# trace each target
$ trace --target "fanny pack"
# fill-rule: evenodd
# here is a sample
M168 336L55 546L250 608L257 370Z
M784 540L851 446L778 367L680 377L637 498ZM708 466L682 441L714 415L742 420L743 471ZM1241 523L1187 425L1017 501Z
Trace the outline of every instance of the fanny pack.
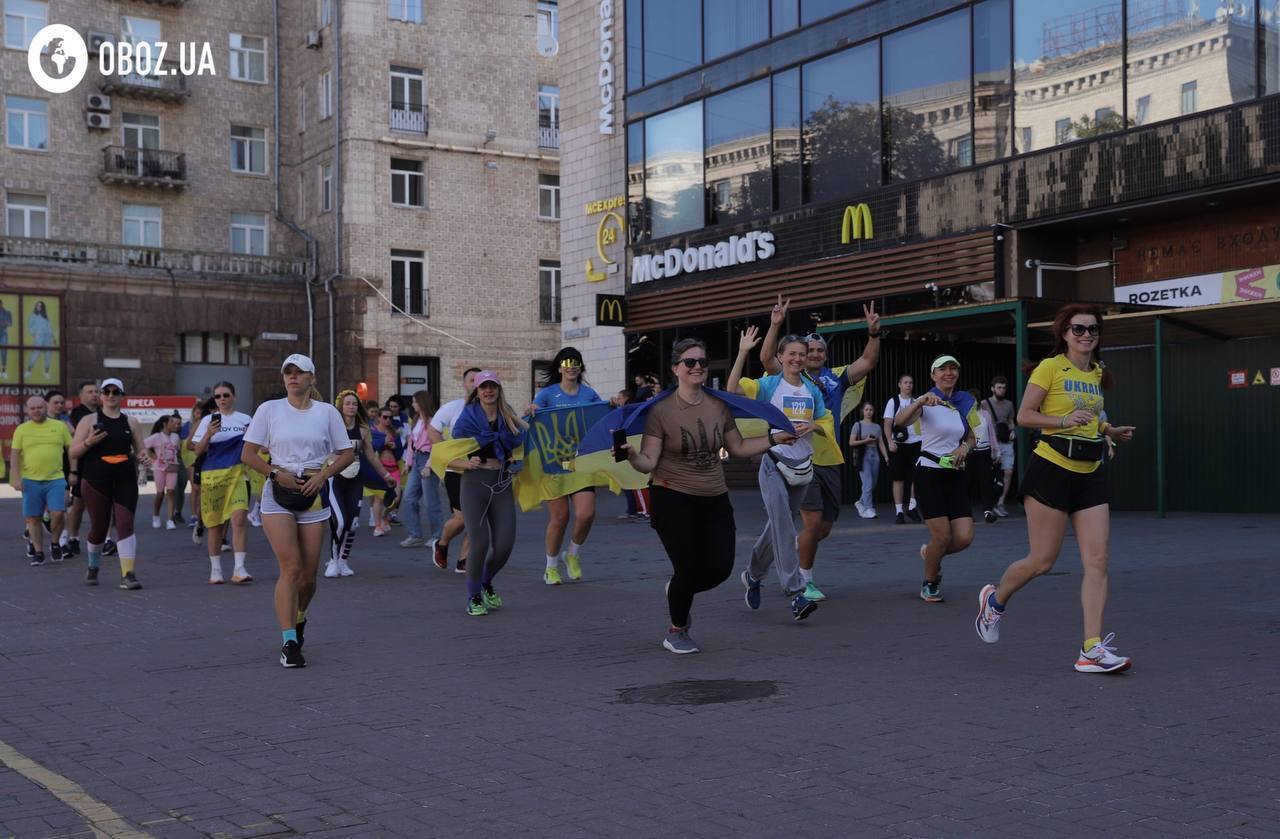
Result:
M807 456L803 458L792 458L779 455L770 449L768 455L774 463L788 486L797 487L805 486L810 483L813 477L813 466L811 457Z
M288 489L273 479L272 484L272 494L275 501L282 507L293 512L306 512L315 504L316 496L308 496L300 490ZM310 476L303 476L300 481Z
M349 465L339 472L340 476L346 479L354 479L359 475L361 468L361 462L358 456Z
M1099 462L1103 460L1107 450L1105 439L1088 440L1076 438L1064 437L1057 435L1043 435L1042 439L1056 452L1069 459L1087 462Z
M942 457L950 458L950 455L938 456L926 451L922 450L919 456L938 464L941 468L950 469L958 469L963 470L966 464L963 462L957 465L948 460L945 464Z

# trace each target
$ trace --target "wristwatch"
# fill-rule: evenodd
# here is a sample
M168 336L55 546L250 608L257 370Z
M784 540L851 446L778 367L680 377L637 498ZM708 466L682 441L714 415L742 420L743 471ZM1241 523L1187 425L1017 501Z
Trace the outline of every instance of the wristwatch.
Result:
M774 433L773 429L769 429L767 433L767 438L771 446L776 444L774 437Z
M277 468L272 468L269 474L270 479L274 482L277 480L277 477L280 472L280 468L276 467Z

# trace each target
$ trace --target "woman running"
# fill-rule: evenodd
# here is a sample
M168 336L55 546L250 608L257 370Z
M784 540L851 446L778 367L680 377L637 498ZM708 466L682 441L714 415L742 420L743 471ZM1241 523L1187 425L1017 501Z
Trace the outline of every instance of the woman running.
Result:
M176 529L176 497L178 470L178 450L180 442L177 432L181 422L180 416L176 414L161 417L153 424L151 434L145 439L144 444L151 459L156 491L153 507L152 528L158 530L161 526L161 510L167 499L168 511L165 527L170 530Z
M595 486L588 486L562 497L546 500L549 517L545 540L546 564L544 583L548 585L560 585L563 580L559 571L560 551L569 522L571 499L575 519L569 546L563 557L569 580L578 581L582 580L581 551L594 521L596 507ZM549 384L538 392L526 412L531 417L540 409L562 408L603 402L600 396L585 381L586 368L580 353L575 347L566 347L555 356Z
M976 633L989 644L999 640L999 622L1011 597L1034 578L1049 572L1059 557L1068 520L1079 544L1084 574L1081 586L1084 640L1074 666L1079 673L1115 673L1130 669L1131 658L1118 655L1112 645L1114 633L1102 636L1108 581L1108 547L1110 520L1106 481L1100 467L1109 452L1108 441L1131 441L1133 426L1113 426L1101 419L1104 403L1103 391L1113 382L1100 360L1102 316L1095 307L1076 303L1062 308L1054 319L1056 342L1053 355L1034 368L1017 415L1017 426L1041 430L1041 437L1026 468L1023 484L1030 548L1028 555L1007 568L998 585L987 585L980 591Z
M326 578L355 575L349 564L349 560L359 516L359 508L364 486L363 472L373 471L380 475L383 482L389 485L391 478L381 466L372 447L370 431L358 395L352 389L339 392L335 404L341 415L345 430L345 435L357 453L357 459L343 470L330 476L323 490L325 503L332 511L329 523L331 538L331 552L324 574Z
M192 439L193 449L201 461L201 519L206 530L207 550L210 566L209 585L221 585L224 581L220 556L228 522L231 527L231 539L234 552L234 568L231 582L239 586L253 580L245 565L247 553L249 494L248 477L239 457L244 447L244 437L252 418L236 409L236 392L231 382L219 381L213 388L215 409L202 419Z
M353 462L355 454L340 414L332 405L319 401L314 387L315 367L311 359L298 353L286 358L281 368L287 398L268 401L259 406L244 436L241 463L269 479L262 496L263 528L281 569L275 589L275 610L284 641L279 662L286 668L305 667L302 649L308 607L314 595L326 521L330 518L330 508L324 504L321 490L329 479ZM270 464L263 460L262 454L270 454Z
M377 407L375 402L373 407L368 410L368 430L374 455L360 467L364 481L362 496L370 500L370 522L374 537L384 537L391 529L390 511L397 497L396 488L399 481L398 459L400 450L398 440L392 425L392 415L388 409ZM373 477L375 473L381 476L381 481Z
M486 369L475 376L475 388L453 428L454 439L474 438L479 447L469 458L452 460L447 466L461 471L461 507L470 541L469 562L467 568L468 615L481 616L503 607L503 601L493 588L493 580L507 562L514 546L516 527L516 507L512 490L514 451L521 443L525 425L506 401L500 379L496 372Z
M736 527L719 452L722 447L735 457L751 457L765 453L773 443L794 442L795 436L788 431L771 432L771 437L743 438L725 402L703 389L709 372L706 345L698 339L687 338L674 343L670 363L678 387L649 408L639 452L627 445L623 449L632 468L651 475L651 519L672 564L673 574L666 589L670 623L663 647L676 654L698 653L699 649L689 636L694 595L714 588L731 576L734 562Z
M927 603L943 602L940 585L942 561L946 555L961 552L971 544L974 534L972 513L964 464L975 443L974 429L979 421L974 398L958 387L960 364L953 355L941 355L932 362L930 369L934 387L899 410L892 423L898 427L907 427L918 420L922 438L920 454L912 475L920 511L930 532L930 541L919 549L924 565L924 578L919 597Z
M399 547L410 548L426 544L421 524L421 503L425 502L429 531L429 550L434 551L434 543L440 536L443 523L443 512L439 495L439 481L427 466L432 445L426 429L438 406L432 394L424 389L413 393L413 402L416 415L407 435L406 462L407 478L402 495L401 507L402 521L408 534Z
M83 417L77 427L69 455L79 463L82 497L91 520L88 542L86 584L97 585L101 556L113 518L116 531L116 546L122 574L120 589L137 590L142 587L136 577L137 542L134 529L134 519L138 498L137 466L149 464L140 429L120 410L125 391L120 378L107 378L99 388L100 404L97 410Z

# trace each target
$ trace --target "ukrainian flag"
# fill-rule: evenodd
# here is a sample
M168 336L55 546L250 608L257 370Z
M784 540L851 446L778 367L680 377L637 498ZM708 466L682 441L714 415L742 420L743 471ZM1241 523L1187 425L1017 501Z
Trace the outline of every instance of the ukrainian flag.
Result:
M809 437L814 450L812 458L814 465L833 466L843 464L844 458L838 438L832 412L824 410L822 416L812 421L814 428ZM770 404L756 401L759 388L759 380L745 377L739 380L739 387L754 404ZM825 401L822 397L820 388L810 380L817 395L815 399L815 408L819 406L825 407ZM772 426L773 428L791 430L794 426L784 416L785 424Z
M249 510L249 485L246 475L246 470L240 460L243 444L243 435L237 435L223 440L211 440L207 449L201 475L200 514L205 527L219 526L228 522L234 510Z

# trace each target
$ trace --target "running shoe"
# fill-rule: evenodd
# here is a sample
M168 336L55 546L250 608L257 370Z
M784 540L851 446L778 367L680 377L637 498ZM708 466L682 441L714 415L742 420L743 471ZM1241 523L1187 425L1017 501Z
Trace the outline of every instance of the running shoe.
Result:
M343 577L353 576L355 574L354 570L350 567L346 559L344 558L338 560L338 574Z
M448 566L448 548L447 544L442 544L437 540L433 545L433 562L436 567L441 570L447 570Z
M1115 637L1115 632L1109 634L1087 651L1081 649L1074 667L1078 672L1091 673L1119 673L1128 670L1132 663L1131 658L1117 655L1112 644Z
M663 642L663 647L673 653L680 654L697 653L701 651L691 639L687 628L670 630Z
M34 558L35 552L33 544L29 540L26 543L26 557L30 559ZM24 532L24 538L25 536L25 530Z
M107 538L104 543L102 553L103 556L113 556L118 554L118 548L114 540Z
M383 537L389 533L390 529L389 527L385 529L375 526L373 532L373 536L377 538Z
M207 585L221 585L226 584L221 572L215 574L211 574Z
M477 594L469 599L466 611L469 616L482 616L487 615L489 610L482 595Z
M288 641L282 646L280 657L280 663L282 667L289 668L301 668L306 666L305 660L301 652L301 647L297 641Z
M295 629L299 651L304 644L304 634L307 621L305 619L295 624Z
M940 580L935 582L923 581L920 591L920 598L927 603L937 603L944 602L941 592Z
M231 583L237 585L242 585L250 583L253 581L253 577L246 572L242 574L234 574L231 578Z
M247 515L247 519L251 525L256 528L260 528L262 523L260 508L256 503L250 510Z
M1000 518L1006 518L1010 516L1005 507L1004 504L997 504L994 508L993 512Z
M180 513L175 513L171 520L178 526L181 527L185 527L189 526L188 523Z
M820 602L827 599L826 595L818 589L814 583L811 581L806 584L803 594L805 598L814 602Z
M905 524L905 516L903 512L899 511L895 515L895 524Z
M52 562L59 563L63 561L64 557L64 553L62 547L56 543L50 545L50 558Z
M409 536L398 543L401 548L410 548L420 546L426 543L419 537L413 536Z
M400 526L402 523L397 514L391 511L388 515L388 521L391 526Z
M192 544L199 546L204 538L204 528L202 524L197 521L192 532Z
M467 558L465 557L459 559L454 570L459 574L465 574L467 570Z
M582 577L582 573L579 556L572 554L565 554L565 563L568 574L569 581L581 581Z
M67 545L68 553L64 550L64 555L71 556L77 556L81 554L80 538L73 537L68 539Z
M919 523L924 522L918 508L912 507L906 513L907 517L913 522Z
M231 545L224 536L221 546L221 552L227 552L231 551Z
M28 554L29 558L29 565L33 567L42 566L45 562L45 557L43 553L37 553L33 550Z
M187 528L192 529L196 528L200 524L196 517L191 517L193 518L187 520L186 525Z
M99 583L99 568L93 567L87 568L85 579L86 585L93 586L97 586Z
M817 602L808 599L803 592L796 595L792 600L791 607L794 621L801 621L808 617L818 606Z
M990 604L990 598L996 590L996 586L989 584L982 588L979 595L979 612L975 621L975 629L981 640L987 643L996 643L999 639L999 622L1003 614L995 610Z
M547 585L561 585L563 581L560 573L558 567L549 567L544 570L544 583Z
M138 590L143 587L132 571L124 575L119 586L121 589L128 590Z
M485 606L491 611L495 611L500 609L504 606L502 599L490 585L484 587L482 595Z
M874 508L863 506L860 516L865 519L873 519L877 517L877 514Z
M860 499L855 501L854 506L859 516L865 518L865 508Z
M984 520L988 523L995 523L998 519L995 513L991 510L987 510L983 512Z
M157 529L161 528L161 517L157 515L152 517L152 525L153 529Z
M757 610L760 606L762 581L751 577L748 571L744 570L741 575L741 579L743 584L746 589L745 598L746 605L753 610Z
M166 530L177 530L177 524L171 520L166 522L165 527Z
M338 564L336 560L330 559L327 564L324 574L325 578L334 578L338 577Z

